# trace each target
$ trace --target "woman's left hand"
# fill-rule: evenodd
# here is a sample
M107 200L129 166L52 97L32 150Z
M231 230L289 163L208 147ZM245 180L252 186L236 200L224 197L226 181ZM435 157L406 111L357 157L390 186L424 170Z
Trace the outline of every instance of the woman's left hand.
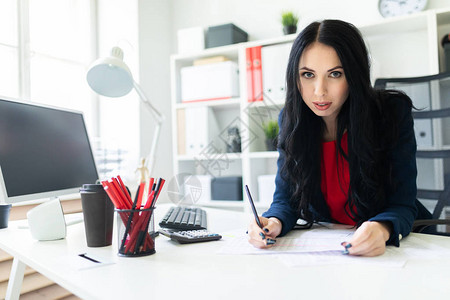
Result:
M386 246L386 241L389 239L391 230L390 223L371 221L366 221L357 229L352 238L349 242L342 243L350 255L367 256L376 256L381 255L385 252Z

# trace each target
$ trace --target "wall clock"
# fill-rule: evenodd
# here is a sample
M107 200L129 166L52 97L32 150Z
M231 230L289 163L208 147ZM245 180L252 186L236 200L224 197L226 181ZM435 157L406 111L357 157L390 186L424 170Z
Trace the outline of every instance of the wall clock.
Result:
M390 17L410 14L424 10L427 4L427 0L379 0L378 8L380 13L383 17Z

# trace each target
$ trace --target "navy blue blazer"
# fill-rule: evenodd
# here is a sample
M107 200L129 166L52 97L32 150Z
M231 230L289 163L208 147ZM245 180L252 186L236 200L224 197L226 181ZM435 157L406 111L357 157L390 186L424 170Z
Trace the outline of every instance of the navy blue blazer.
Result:
M388 155L392 165L393 176L397 181L397 188L387 195L387 205L384 210L368 220L371 221L389 221L392 225L392 233L387 243L392 245L399 246L399 240L409 234L415 219L428 219L432 217L428 211L416 198L417 192L416 179L417 175L416 158L416 142L414 132L411 110L402 99L390 99L386 102L392 103L392 109L396 109L399 122L399 140L392 152ZM280 171L285 159L284 150L278 149L279 153L279 157L277 163L278 169L275 181L276 186L271 207L262 215L265 217L275 217L282 222L282 230L280 236L282 236L289 232L294 226L299 217L290 204L291 193L289 183L282 178ZM322 193L319 193L319 204L315 207L309 206L316 222L333 222L327 205ZM282 113L280 113L279 120L280 130L282 130L281 123Z

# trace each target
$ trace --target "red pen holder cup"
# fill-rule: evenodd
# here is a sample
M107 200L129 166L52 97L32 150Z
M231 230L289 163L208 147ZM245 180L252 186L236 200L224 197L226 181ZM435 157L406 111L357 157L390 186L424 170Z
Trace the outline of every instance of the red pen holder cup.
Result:
M154 208L150 208L148 209L135 210L129 209L125 210L115 209L116 213L116 219L118 239L118 255L126 257L134 257L150 255L155 253L155 235L154 218L153 214Z

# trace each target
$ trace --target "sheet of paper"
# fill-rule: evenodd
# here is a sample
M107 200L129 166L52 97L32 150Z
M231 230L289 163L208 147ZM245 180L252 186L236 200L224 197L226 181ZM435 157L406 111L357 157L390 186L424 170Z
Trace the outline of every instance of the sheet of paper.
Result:
M389 246L384 255L375 257L362 257L347 255L343 255L341 251L335 251L333 252L329 251L308 253L294 254L278 255L277 258L286 265L292 267L299 267L317 265L356 264L372 264L380 266L400 268L404 267L407 262L407 258L398 253L398 248L389 248Z
M83 253L69 254L60 258L65 264L69 264L70 268L77 271L94 268L100 267L112 264L116 263L115 262L101 256L90 253L86 253L82 252Z
M354 229L347 226L330 224L329 226L317 226L307 230L294 230L284 237L278 238L276 244L269 249L258 249L249 244L245 233L235 233L234 238L229 238L225 234L225 244L219 252L221 254L264 254L309 253L329 251L337 251L341 254L343 247L341 246L341 242L350 240L350 239L354 232Z
M376 257L361 257L346 255L342 254L343 247L340 245L342 241L349 241L355 230L347 226L331 224L326 224L325 226L319 227L316 226L309 230L292 231L284 237L278 238L275 246L269 249L258 249L249 244L245 233L241 232L235 232L227 234L223 234L225 243L219 253L222 254L243 254L274 255L287 266L296 267L316 265L355 264L371 264L388 267L401 268L405 266L409 260L416 259L450 257L450 249L424 242L420 238L413 234L403 239L400 247L388 246L384 254Z
M301 255L294 255L290 254L286 255L279 255L278 258L287 265L293 267L297 267L313 265L342 264L374 264L379 266L394 267L400 268L405 266L408 261L416 259L422 260L427 258L431 259L448 258L450 255L450 249L445 248L437 245L427 243L417 237L418 236L411 235L402 240L400 243L400 247L391 246L387 246L384 254L376 257L360 257L334 254L330 252L317 253L305 253Z

